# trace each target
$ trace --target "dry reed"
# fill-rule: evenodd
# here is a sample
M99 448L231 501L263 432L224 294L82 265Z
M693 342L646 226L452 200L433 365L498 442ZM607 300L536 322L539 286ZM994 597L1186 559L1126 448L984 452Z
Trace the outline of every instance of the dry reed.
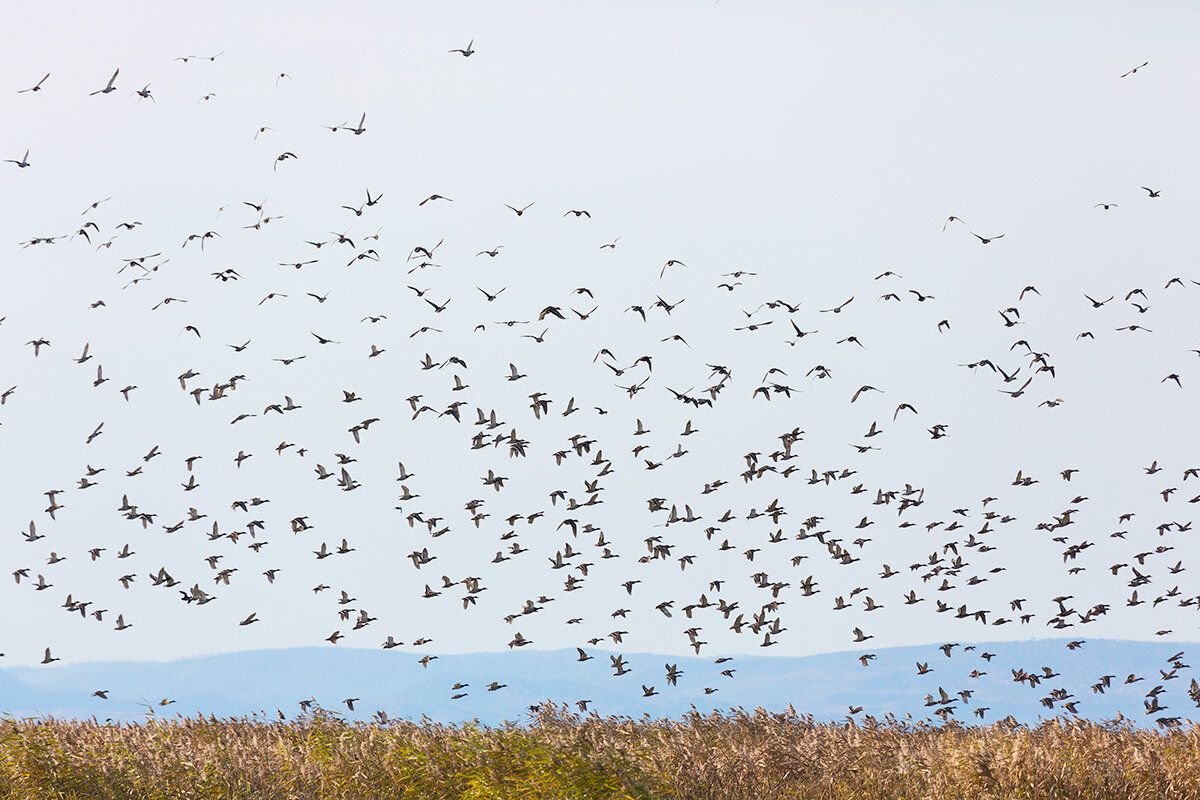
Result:
M94 721L0 720L0 798L328 798L467 798L677 798L681 800L761 800L765 798L946 799L1070 798L1074 800L1200 798L1200 726L1185 727L1163 733L1139 729L1123 721L1104 723L1059 719L1033 727L1003 721L984 728L869 719L859 724L820 723L802 715L735 710L721 714L691 714L676 720L585 717L546 703L527 725L494 727L397 721L383 725L347 723L323 711L287 722L253 718L148 719L145 723L107 724Z

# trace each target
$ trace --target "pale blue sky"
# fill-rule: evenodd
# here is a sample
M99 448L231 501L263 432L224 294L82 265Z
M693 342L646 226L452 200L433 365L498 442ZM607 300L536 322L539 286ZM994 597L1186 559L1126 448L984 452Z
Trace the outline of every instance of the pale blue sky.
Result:
M30 169L0 164L4 285L0 304L0 389L19 387L0 410L0 528L5 573L25 566L55 585L44 593L0 580L6 663L36 663L47 645L65 660L158 659L242 649L316 644L337 629L353 647L427 636L445 653L502 649L518 629L538 647L566 647L621 628L635 650L685 652L687 621L655 612L657 602L691 603L716 578L747 613L765 600L748 578L760 569L786 582L778 654L849 650L855 625L884 645L1045 635L1057 593L1115 607L1079 636L1195 639L1194 612L1173 603L1126 609L1128 570L1114 578L1107 567L1166 542L1142 598L1195 584L1166 568L1195 551L1186 532L1157 537L1158 522L1191 520L1200 435L1188 424L1200 383L1192 222L1197 214L1196 10L1187 4L929 5L725 2L362 4L332 14L327 4L299 3L288 12L221 2L185 15L146 2L117 9L41 3L10 11L13 39L0 55L1 158L29 155ZM1029 597L1030 626L985 627L928 611L937 593L906 568L982 525L980 497L1018 520L999 527L944 599L1010 617L1008 599ZM766 543L775 525L740 518L707 542L702 531L728 508L740 517L779 498L788 537L812 514L848 544L864 514L874 521L859 564L836 566L814 540ZM565 543L567 515L602 528L621 558L601 562L591 534L571 543L597 565L574 594L545 560ZM596 468L576 458L557 468L551 455L579 432L614 462L599 507L567 513L546 499L557 488L581 500ZM957 366L986 357L1029 374L1018 338L1049 354L1058 376L1039 375L1022 399L1007 398L991 373ZM782 431L805 429L796 476L741 483L742 453L773 450ZM532 445L527 460L468 448L476 406L492 409ZM1060 545L1034 526L1071 506L1076 493L1089 496L1065 534L1095 543L1065 577ZM709 386L707 363L729 365L735 376L713 409L684 409L665 390ZM414 473L408 510L444 517L452 532L433 540L395 510L397 460ZM712 654L760 650L710 610L695 619ZM248 377L226 400L195 405L175 377L192 368L206 388L237 373ZM908 483L927 491L908 531L873 495ZM654 376L633 400L614 385L645 377L641 367L617 378L592 358L604 346L625 366L649 353ZM199 609L145 578L163 565L184 585L199 581L220 599ZM462 611L459 586L430 601L419 594L443 575L484 579L478 607ZM547 512L516 530L528 554L492 565L508 513ZM775 322L756 332L734 330L765 300L801 303L791 320L814 335L788 347L788 313L762 308L752 320ZM161 251L169 260L150 281L126 289L120 259ZM213 518L227 531L263 519L263 551L204 537ZM379 621L359 633L337 619L333 592L345 588ZM110 250L75 240L21 250L28 238L67 233L94 218ZM690 503L704 522L661 528L646 499ZM349 452L361 489L347 494L312 473ZM463 399L464 424L412 414L404 398L416 393L437 410ZM341 230L383 257L349 266L350 247L306 245ZM862 585L886 609L831 612L832 599ZM696 563L636 563L655 534ZM773 366L798 393L766 402L750 394ZM111 611L102 625L59 608L67 592ZM433 268L407 275L409 250L445 239ZM115 513L122 494L158 517L148 531ZM858 470L830 488L802 481L811 468ZM462 357L470 369L418 370L423 353ZM213 588L206 555L239 569L231 586ZM542 593L556 601L509 626L501 619ZM345 537L358 552L317 562L311 551ZM532 320L549 304L571 319L506 328L497 320ZM527 395L540 390L554 399L550 418L533 420ZM681 443L691 452L650 473L631 448L660 461ZM482 497L491 516L476 530L462 505ZM305 408L282 417L260 412L287 394ZM107 468L94 488L73 490L87 463ZM346 429L368 416L382 418L356 447ZM367 112L364 135L322 130ZM405 555L427 545L439 560L417 572ZM43 513L47 489L65 489L57 522ZM271 498L255 515L229 510L232 499ZM184 458L196 453L198 489L184 494ZM995 242L983 248L962 226L941 227L952 213ZM1126 540L1108 538L1121 512L1137 512ZM137 478L123 478L155 444L163 452ZM968 507L960 532L925 532ZM753 271L732 294L716 286L736 269ZM1149 295L1144 316L1121 299L1138 286ZM512 479L499 494L480 482L489 468ZM193 505L210 518L166 535ZM452 303L437 315L407 285ZM650 308L657 297L687 301L669 316ZM1025 324L1006 330L997 312L1013 305ZM1008 485L1019 468L1042 482L1021 490ZM286 522L303 514L316 528L294 537ZM307 457L272 452L282 440L309 448ZM116 93L89 97L120 66ZM814 599L796 589L807 574L822 585ZM209 275L232 266L243 280L220 284ZM53 343L37 360L25 343L42 336ZM262 200L271 225L247 231ZM699 489L718 477L731 485L702 499ZM135 627L118 634L108 620L120 611ZM355 217L368 188L384 201ZM803 377L817 363L834 372L825 382ZM906 609L901 594L913 587L927 602ZM217 229L203 252L185 237ZM926 428L948 423L949 437L931 442ZM31 518L46 539L20 541ZM175 57L221 53L216 61L175 62ZM510 360L530 377L505 383ZM885 390L848 403L863 383ZM1117 300L1095 311L1082 294ZM240 449L254 455L239 471L231 461ZM900 401L921 412L891 420ZM490 305L474 287L506 292ZM139 576L127 592L115 580L129 571ZM148 83L156 103L129 96ZM16 94L50 72L41 92ZM112 381L92 389L97 363ZM584 323L566 309L600 309ZM472 58L447 53L475 40ZM855 296L842 315L819 313ZM1154 333L1116 333L1135 321ZM299 271L276 264L321 258ZM454 200L418 207L433 192ZM150 311L165 296L189 301ZM522 218L504 208L536 202ZM423 324L445 332L408 338ZM881 582L883 562L903 573ZM290 368L271 359L307 354ZM558 416L573 395L580 413ZM88 341L93 360L73 364ZM455 372L471 388L450 392ZM319 347L310 331L341 342ZM624 309L645 305L649 323ZM653 433L631 436L639 417ZM678 437L689 418L701 433ZM864 440L872 420L886 433ZM128 404L116 390L138 384ZM273 587L259 573L282 569ZM365 398L345 406L343 388Z

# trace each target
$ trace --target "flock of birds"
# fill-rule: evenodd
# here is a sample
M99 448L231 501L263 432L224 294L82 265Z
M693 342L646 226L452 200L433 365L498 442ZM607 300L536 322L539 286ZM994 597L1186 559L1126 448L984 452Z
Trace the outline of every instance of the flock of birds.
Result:
M786 354L761 377L699 355L691 331L668 328L683 300L670 292L672 278L704 271L676 257L648 269L636 289L648 299L617 309L586 284L545 302L510 295L504 286L420 285L442 268L444 240L410 245L406 256L386 257L381 232L335 232L345 220L379 222L394 193L379 187L328 209L337 221L301 237L273 233L284 215L265 201L238 200L219 221L171 242L125 212L133 198L107 197L88 204L63 234L28 236L19 247L92 251L114 268L113 293L78 310L78 320L140 308L173 318L181 361L203 350L226 370L216 375L181 363L176 377L181 406L246 432L248 444L235 452L170 452L154 443L132 464L103 460L106 420L91 421L78 442L73 486L47 485L45 503L5 550L13 580L37 602L59 602L68 615L124 633L139 623L119 602L128 593L158 593L177 602L180 619L227 598L245 580L328 599L322 639L418 654L421 668L437 669L432 630L400 640L379 629L402 618L419 627L422 603L462 604L463 625L504 632L510 650L537 644L528 631L573 593L622 598L625 604L553 621L575 637L578 662L607 663L615 680L634 674L645 698L672 691L686 678L676 663L654 671L619 652L638 632L644 614L668 621L697 657L727 646L768 650L812 615L846 615L845 643L861 648L879 635L871 616L885 607L905 607L979 626L1047 626L1066 635L1065 653L1085 648L1084 627L1102 621L1114 603L1143 610L1154 633L1153 609L1165 604L1200 610L1200 592L1177 586L1192 522L1181 518L1200 498L1198 467L1145 465L1148 493L1161 495L1165 518L1149 522L1124 513L1102 534L1099 519L1080 526L1090 499L1071 484L1081 468L1066 465L1057 476L1024 473L973 504L947 508L916 484L867 485L857 465L888 440L888 429L923 429L929 448L954 434L949 424L929 417L933 396L899 396L889 387L837 379L864 344L852 328L867 303L936 308L936 298L889 269L862 279L863 291L816 307L776 297L755 269L712 270L709 303L754 294L756 306L726 333L745 348ZM283 273L301 280L323 265L345 270L381 265L404 277L409 294L400 309L350 309L347 318L379 338L351 353L353 329L312 329L290 353L262 352L253 339L228 341L240 325L231 312L218 330L189 320L202 295L186 296L184 276L171 268L186 255L206 264L237 238L269 231ZM636 496L653 472L674 470L703 437L743 441L714 418L733 395L764 411L817 388L844 396L842 413L856 432L842 463L812 463L802 425L787 425L729 462L705 465L712 477L675 496ZM411 550L396 578L412 601L402 610L367 610L351 584L296 585L286 580L300 554L322 565L371 552L370 533L360 530L324 540L317 532L340 526L304 509L316 493L354 493L369 485L398 487L391 509ZM1023 584L1002 609L977 603L978 586L1003 579L1010 530L1022 525L1058 547L1065 577L1103 569L1128 590L1118 599L1078 602L1072 593ZM24 341L35 366L72 360L87 376L77 391L114 393L135 408L143 392L137 365L46 330L11 330L0 307L0 337ZM1031 332L990 356L948 368L969 370L1015 401L1052 409L1065 402L1052 387L1063 364ZM547 374L524 373L519 355L554 339L566 346L598 315L631 346L599 348L582 361L609 390L587 398L569 393L579 354ZM1121 305L1128 318L1076 334L1080 345L1119 333L1154 336L1152 305L1167 294L1197 292L1198 280L1168 275L1159 285L1075 299L1097 311ZM389 452L378 431L399 425L398 412L450 450L461 448L491 463L469 488L419 462L429 453ZM324 397L303 397L289 384L290 369L304 363L388 371L389 386L423 386L405 399L371 396L354 386L324 386ZM964 685L929 688L924 706L943 720L965 710L986 717L970 686L997 655L981 647L948 642L930 652L974 659ZM216 471L236 479L265 458L285 459L294 487L281 496L261 497L252 484L219 506L198 490ZM111 511L143 544L116 537L89 546L73 546L61 526L84 529L95 521L71 516L79 494L111 493ZM305 303L303 326L334 297L313 287L249 298L246 268L220 267L207 277L231 298L240 292L256 306ZM1012 666L1012 680L1034 690L1041 705L1056 712L1085 713L1086 698L1055 684L1055 666ZM517 607L496 608L485 592L507 581L507 562L541 560L540 582ZM589 208L550 208L524 201L495 207L517 224L592 224ZM1054 482L1066 493L1061 511L1041 520L1020 519L1005 507L1030 486ZM1144 700L1145 714L1164 727L1180 726L1184 712L1166 713L1165 688L1189 668L1182 651L1167 661ZM37 417L37 385L0 386L0 434ZM1027 323L1042 292L1030 284L992 317L998 332ZM160 563L137 557L154 536L167 553L181 537L213 551L201 560ZM67 560L86 560L98 576L96 585L67 585L55 574ZM918 554L896 567L878 561L873 544L909 540ZM980 233L952 214L941 229L1003 249L1005 233ZM737 677L736 657L722 655L702 689L712 695ZM602 523L602 505L644 503L645 518L621 517L619 532ZM288 612L282 598L268 609L239 609L238 627L262 625ZM664 595L659 576L666 567L699 584L695 593ZM446 678L452 700L506 689L501 675L482 688ZM272 173L304 167L301 155L284 148L263 159ZM371 137L366 112L356 121L324 126L339 137ZM473 336L493 341L486 364L455 352ZM428 504L421 497L451 485L463 493L458 508ZM261 406L242 403L243 384L271 386L276 399ZM303 439L317 430L345 440L336 452L308 448ZM150 473L171 476L175 491L145 495L140 487ZM510 481L544 498L535 505L506 505ZM1105 674L1089 687L1096 694L1147 678ZM408 203L410 209L452 208L457 199L434 193ZM397 465L389 476L362 469L372 448ZM665 363L692 375L696 385L684 390L660 377ZM36 181L39 163L27 151L4 162ZM290 433L275 445L254 433L284 417ZM620 259L621 236L585 245L607 258ZM950 308L925 322L940 336L954 336ZM440 574L451 554L475 559L470 572ZM1112 565L1088 559L1097 544L1124 549ZM128 90L118 68L91 97ZM1194 380L1181 366L1159 382L1183 391ZM470 258L503 263L504 245L487 244ZM61 92L48 73L20 94ZM256 147L278 132L249 121ZM1160 189L1144 186L1140 202L1170 202ZM51 641L40 663L59 662L64 648ZM864 650L847 659L869 669L878 655ZM644 399L653 394L676 410L675 419ZM770 502L745 502L738 491L768 493ZM216 62L218 55L179 57L181 64ZM913 665L915 677L935 673L927 659ZM473 42L448 52L468 59L476 54ZM1200 685L1193 677L1187 696L1200 707ZM148 83L129 96L156 102ZM859 518L856 524L833 522L843 512ZM1105 200L1096 214L1120 208Z

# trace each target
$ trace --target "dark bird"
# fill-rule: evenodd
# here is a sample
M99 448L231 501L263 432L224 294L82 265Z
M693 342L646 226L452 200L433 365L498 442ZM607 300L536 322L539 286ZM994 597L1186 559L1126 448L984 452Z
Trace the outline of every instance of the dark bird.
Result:
M4 163L13 163L19 168L26 168L30 166L30 162L28 161L29 151L27 148L24 155L19 160L9 159L5 159Z
M365 124L365 111L361 116L360 121L356 127L343 127L342 129L353 133L356 135L360 135L366 131Z
M120 71L118 67L110 78L104 88L91 92L89 96L93 96L97 94L107 94L116 90L115 81Z
M49 77L50 77L51 73L46 73L46 75L33 86L25 89L20 90L16 93L38 92L42 90L42 86Z
M1005 234L1001 234L988 237L984 237L972 231L971 232L972 235L979 239L982 244L986 245L999 238L1003 238Z
M851 297L839 305L828 309L819 309L820 313L831 313L840 314L844 308L850 304L855 297Z

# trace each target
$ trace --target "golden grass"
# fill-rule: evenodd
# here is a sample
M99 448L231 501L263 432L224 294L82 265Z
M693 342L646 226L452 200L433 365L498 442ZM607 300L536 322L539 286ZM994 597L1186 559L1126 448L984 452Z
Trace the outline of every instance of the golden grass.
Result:
M917 800L1047 798L1081 800L1200 797L1200 725L1163 733L1136 729L1128 724L1055 719L1033 728L1002 722L984 728L869 721L856 725L819 723L801 715L738 711L668 720L586 717L546 704L527 726L491 727L395 721L385 725L349 724L322 712L284 723L258 719L149 719L140 725L48 720L0 720L0 798L283 798L364 799L669 798L681 800L743 800L840 798Z

